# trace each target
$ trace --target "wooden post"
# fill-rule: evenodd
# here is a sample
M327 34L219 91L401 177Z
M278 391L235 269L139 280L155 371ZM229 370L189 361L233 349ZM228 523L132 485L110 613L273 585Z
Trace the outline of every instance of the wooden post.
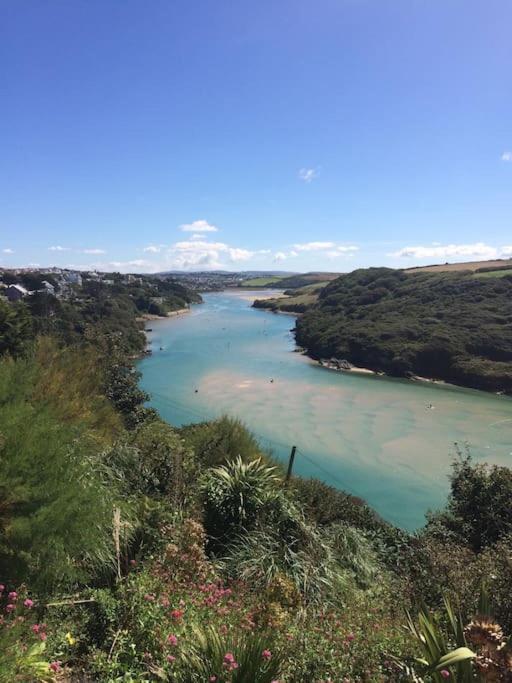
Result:
M287 484L290 479L293 467L296 451L297 449L295 445L292 447L290 455L289 460L288 468L285 480L285 484L286 482Z

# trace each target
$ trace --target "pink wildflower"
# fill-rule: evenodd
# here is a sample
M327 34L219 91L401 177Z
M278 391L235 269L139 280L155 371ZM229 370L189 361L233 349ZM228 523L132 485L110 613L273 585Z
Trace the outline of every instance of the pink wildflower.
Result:
M34 604L32 600L28 598L26 599L25 599L24 603L23 603L26 608L32 608Z
M440 671L441 676L444 678L449 678L450 676L450 672L448 670L444 669Z
M15 602L16 601L18 596L17 592L13 591L10 591L8 595L8 599L13 602Z
M215 683L217 680L217 676L215 675L213 675L209 677L209 683Z
M0 585L0 593L2 593L5 589L5 585L1 584Z
M228 652L224 657L224 667L228 669L229 672L238 668L238 664L235 659L234 655L232 653Z
M44 632L40 632L39 634L40 640L44 642L47 638L47 634Z
M59 661L55 661L51 663L50 662L49 668L54 672L59 672L61 669L61 662Z
M262 657L265 661L269 661L271 659L272 655L271 651L267 649L265 649L262 653Z
M168 634L167 641L168 643L173 646L176 646L178 642L178 639L176 635L172 634L170 634L169 636Z
M353 633L349 633L346 638L348 639L346 640L350 642L353 641L355 639L355 635Z
M172 655L167 655L167 660L169 663L173 663L176 659L176 657Z
M135 559L131 559L130 561L130 565L133 567L135 567L137 565L137 561Z
M9 613L15 610L15 608L16 608L14 604L8 604L6 607L6 611Z
M35 624L31 626L31 629L34 634L38 634L40 631L40 626L39 624Z
M150 594L145 594L144 596L144 600L149 602L153 602L155 599L154 595Z
M171 611L171 617L174 619L178 620L182 618L184 614L184 611L180 609L175 609Z

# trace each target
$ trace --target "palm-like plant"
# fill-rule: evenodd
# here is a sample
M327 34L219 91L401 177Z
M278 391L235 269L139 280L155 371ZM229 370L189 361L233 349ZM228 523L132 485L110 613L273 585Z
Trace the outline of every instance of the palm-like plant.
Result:
M447 673L458 683L468 683L475 680L474 669L472 663L476 655L467 645L462 621L460 616L456 616L449 602L445 600L446 614L451 632L451 640L446 636L435 617L425 608L420 609L416 623L408 612L407 615L407 628L415 638L422 651L422 656L415 661L422 669L428 680L440 683L447 679ZM416 676L417 681L424 680Z
M236 534L253 529L264 512L280 494L279 487L280 480L275 468L264 464L260 458L245 463L240 456L224 465L213 468L207 472L202 487L204 498L205 524L213 549L217 549Z
M204 629L195 629L193 636L194 645L189 648L181 656L187 672L187 681L194 683L215 680L219 683L226 681L230 683L270 683L278 679L282 665L282 656L278 648L273 646L269 649L270 638L268 634L260 633L245 633L232 636L221 636L212 626Z

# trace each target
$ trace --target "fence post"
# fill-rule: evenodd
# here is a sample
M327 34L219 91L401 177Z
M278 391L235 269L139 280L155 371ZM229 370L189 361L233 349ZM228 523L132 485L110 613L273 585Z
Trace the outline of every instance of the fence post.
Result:
M296 451L297 449L295 445L292 447L289 459L288 468L285 480L285 483L288 483L290 479L293 467Z

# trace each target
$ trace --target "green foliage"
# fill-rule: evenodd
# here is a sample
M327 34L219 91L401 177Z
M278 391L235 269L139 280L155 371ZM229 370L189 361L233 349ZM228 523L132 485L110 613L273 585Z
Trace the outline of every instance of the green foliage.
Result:
M177 507L184 504L189 497L195 471L192 451L185 445L183 440L176 431L167 424L159 420L145 422L129 439L117 442L104 456L104 461L116 474L119 484L127 496L142 495L157 499L165 499Z
M297 320L296 335L297 343L308 350L314 357L346 359L357 365L399 376L414 374L441 379L471 387L512 392L512 280L509 276L496 279L476 279L469 273L413 273L383 268L370 268L343 275L322 290L317 304Z
M31 614L32 601L30 603L31 607L24 607L24 600L27 596L25 592L20 593L16 592L12 593L7 598L7 591L0 590L0 605L3 615L0 619L0 683L10 683L14 681L54 681L54 676L45 655L46 643L41 638L38 624L34 629L35 615ZM41 633L46 637L46 633L44 629Z
M470 683L474 678L474 671L472 661L477 655L467 647L462 619L454 613L449 602L445 602L446 614L450 630L450 636L446 636L437 618L424 609L420 610L416 623L409 614L407 615L408 629L422 650L422 657L416 660L417 666L421 667L423 674L428 676L428 680L440 683L447 678L446 673L453 675L458 683Z
M245 462L262 456L261 448L255 438L247 429L240 420L225 416L215 420L202 423L189 425L181 428L180 432L188 445L193 449L201 463L207 466L219 465L239 457Z
M390 526L383 520L361 499L331 486L317 479L305 479L297 477L291 481L298 504L302 506L306 514L318 524L322 526L337 522L341 522L360 529L376 531Z
M224 465L208 470L202 484L204 504L205 525L213 547L222 546L235 534L254 529L263 516L273 508L280 496L278 486L279 478L274 467L267 466L259 459L245 462L238 455L233 461L229 461Z
M24 303L9 304L0 299L0 355L9 354L12 356L18 356L23 354L27 350L27 346L33 338L33 332L32 321L28 310Z
M282 658L280 652L273 647L269 650L269 644L272 640L272 635L263 633L239 633L230 637L222 636L215 628L207 627L202 629L196 628L193 632L193 645L183 655L183 661L191 682L201 683L210 680L213 675L218 683L272 683L279 676L282 665Z
M451 488L446 511L430 517L429 526L439 534L441 530L455 537L458 541L468 545L476 552L499 541L504 537L512 535L512 517L511 512L512 488L512 472L509 468L482 464L473 464L470 456L458 458L454 463L451 478Z
M95 575L113 564L112 510L115 493L109 471L98 464L97 451L116 427L116 418L108 404L94 388L94 376L79 353L58 351L42 342L34 356L26 360L3 360L0 365L0 575L12 581L30 580L40 590L48 590L60 584L70 585Z

